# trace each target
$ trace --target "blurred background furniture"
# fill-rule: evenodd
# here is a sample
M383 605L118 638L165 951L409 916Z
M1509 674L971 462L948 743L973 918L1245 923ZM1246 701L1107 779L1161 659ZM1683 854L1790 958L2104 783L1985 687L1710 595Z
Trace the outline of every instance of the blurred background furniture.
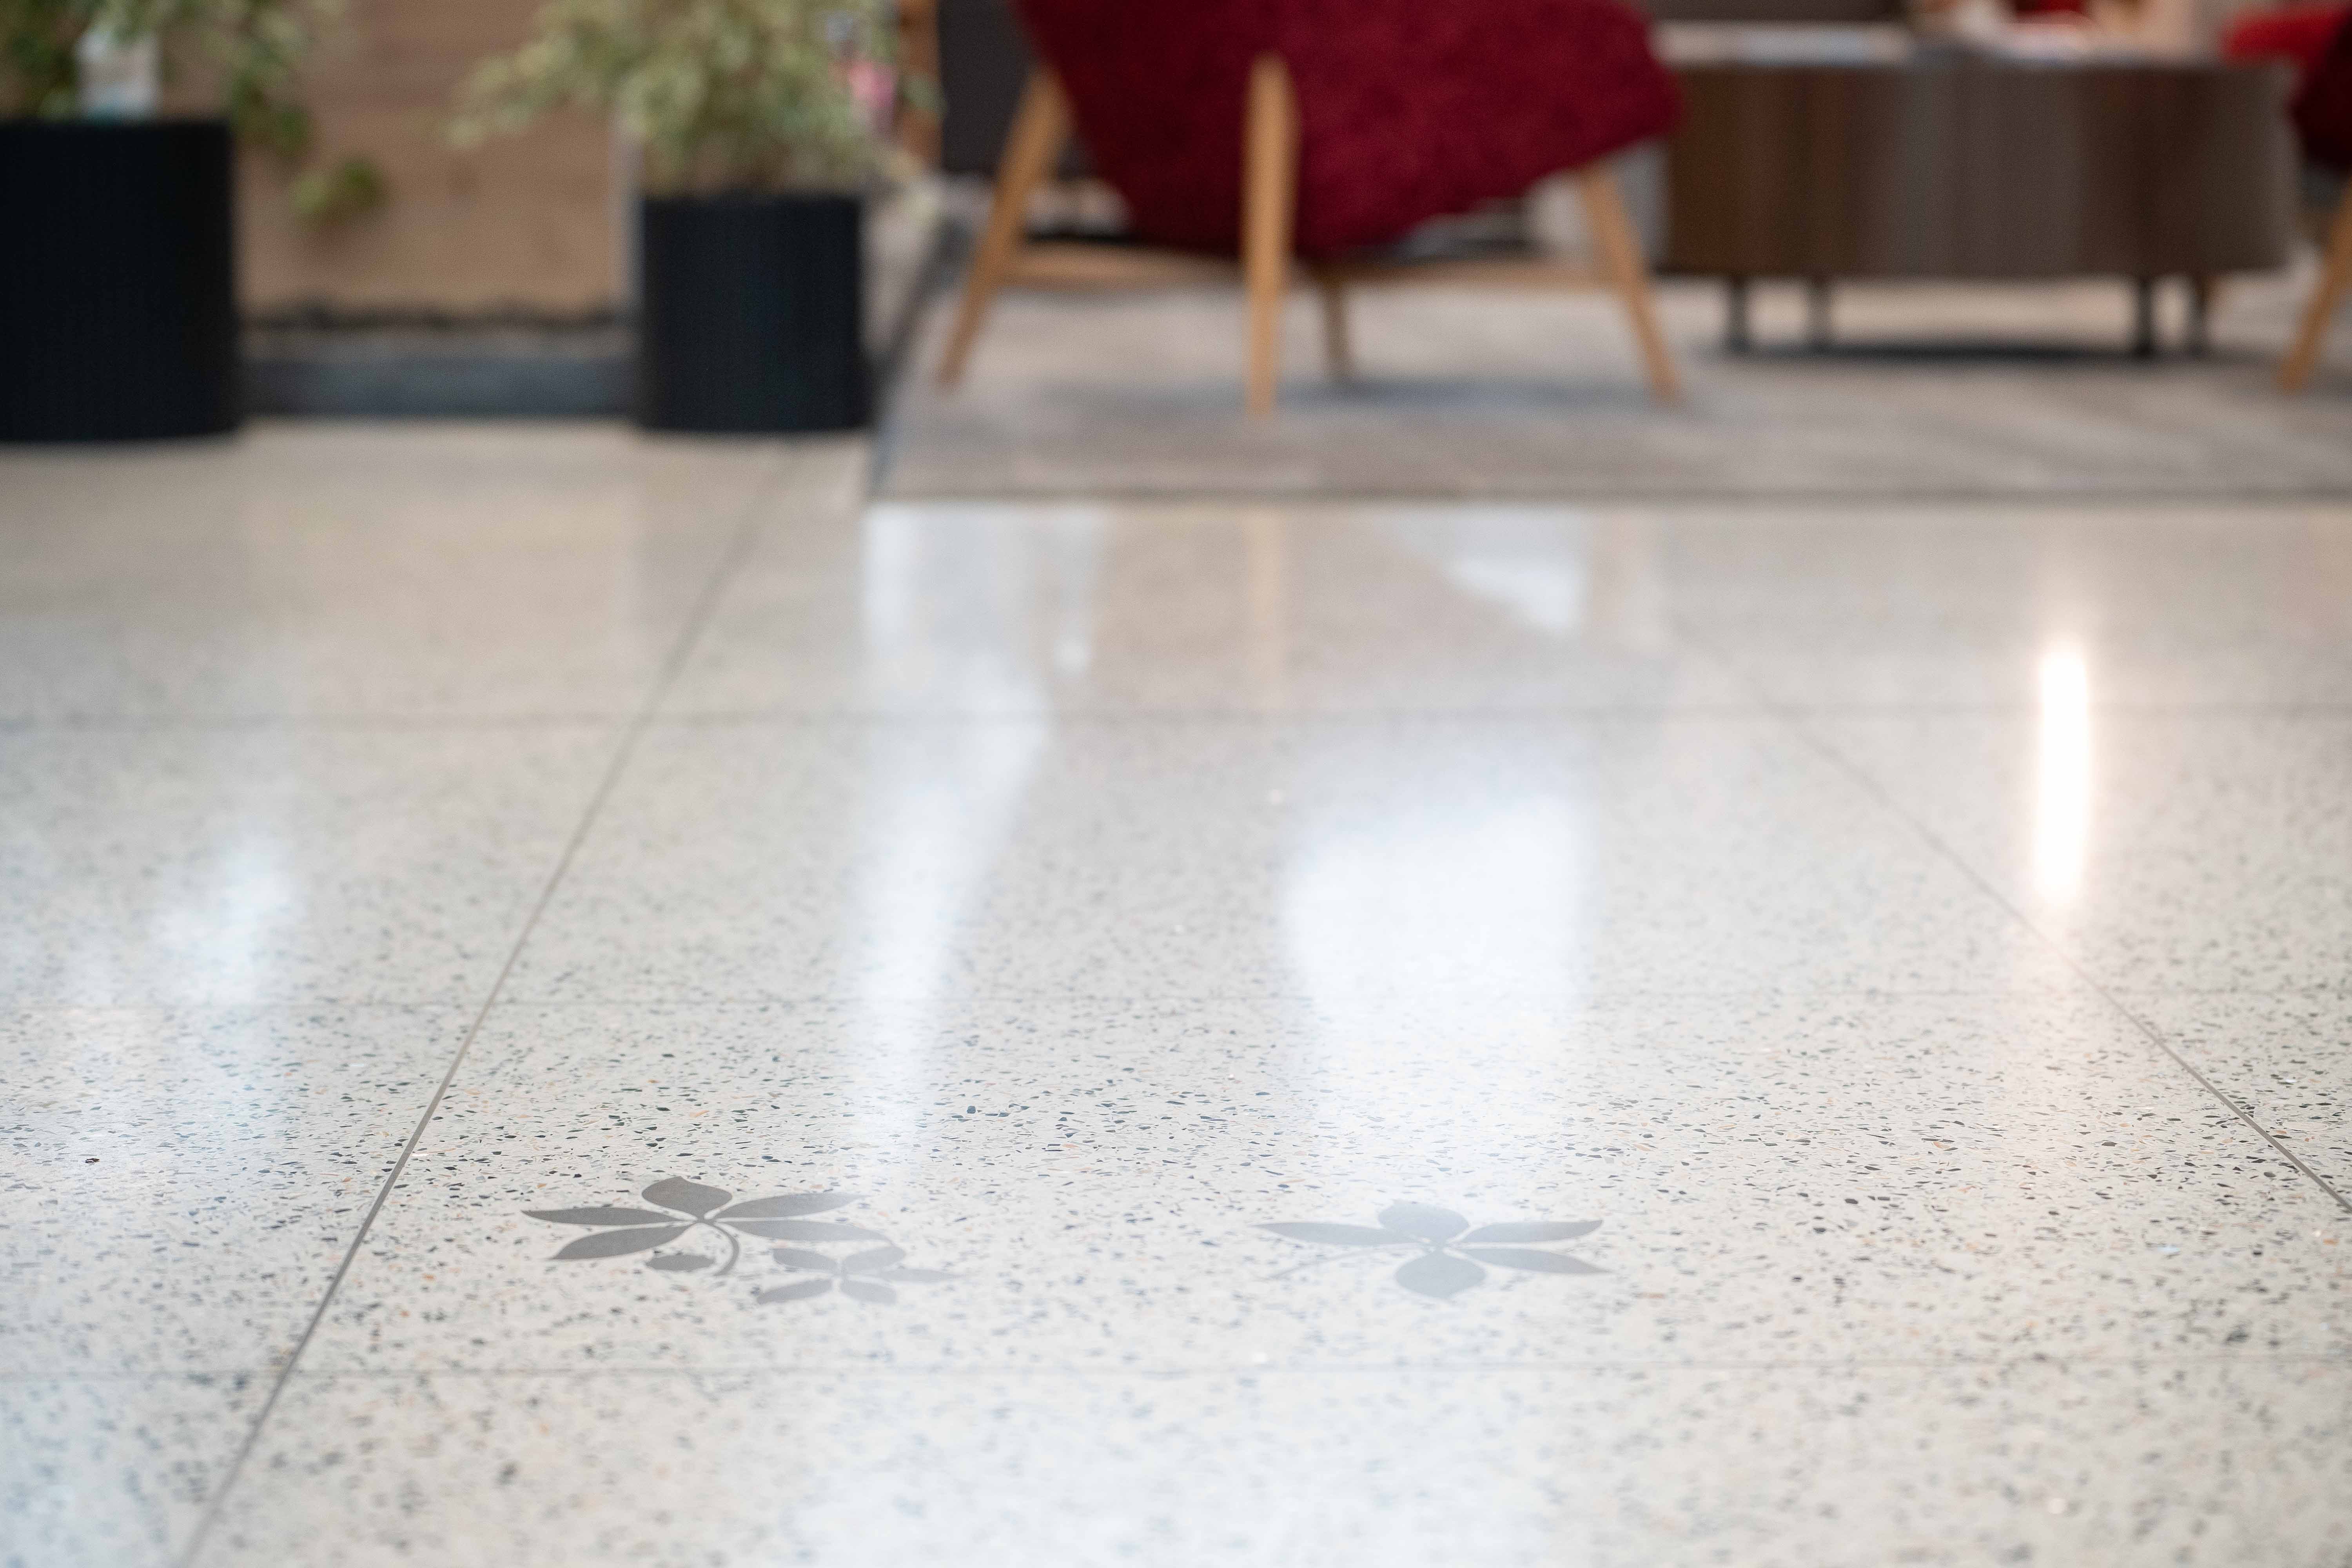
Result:
M2352 180L2342 178L2352 172L2352 9L2339 10L2326 47L2306 64L2293 106L2294 121L2306 159L2337 176L2344 185L2329 231L2321 274L2305 306L2296 337L2278 373L2281 384L2287 391L2300 391L2314 372L2332 316L2352 287Z
M2275 268L2287 259L2295 209L2284 71L2267 63L2032 60L1920 49L1897 61L1827 65L1732 61L1680 68L1687 113L1669 146L1669 270L1720 276L1727 281L1727 339L1736 349L1748 346L1747 289L1751 279L1800 279L1811 286L1811 337L1828 342L1830 285L1842 279L2026 279L2113 275L2135 285L2137 353L2156 350L2155 284L2167 277L2189 280L2191 343L2200 345L2212 280L2224 273Z
M1597 160L1670 127L1677 102L1671 79L1649 50L1643 18L1611 0L1464 0L1438 8L1410 0L1213 5L1139 11L1072 0L1030 0L1026 19L1052 68L1034 68L1003 144L992 207L940 374L943 386L957 383L996 291L1010 283L1080 284L1178 281L1200 274L1199 258L1241 255L1250 296L1248 401L1254 414L1270 410L1277 371L1278 312L1293 255L1306 258L1323 299L1328 353L1335 375L1349 373L1345 305L1350 286L1433 280L1547 287L1604 285L1621 297L1655 396L1674 398L1677 382L1650 302L1645 268L1615 186ZM1425 220L1519 194L1546 175L1574 169L1595 242L1597 270L1545 260L1472 258L1434 266L1381 252ZM1135 237L1176 255L1144 256L1028 241L1028 199L1065 154L1075 132L1124 205ZM942 149L951 169L979 163L1003 89L1003 20L949 0L939 18L948 103ZM989 48L985 65L958 59L968 42Z
M2298 89L2325 54L2347 16L2352 16L2352 5L2337 0L2321 4L2298 4L2250 10L2234 16L2223 32L2220 51L2224 58L2240 60L2277 59L2290 64L2296 72Z

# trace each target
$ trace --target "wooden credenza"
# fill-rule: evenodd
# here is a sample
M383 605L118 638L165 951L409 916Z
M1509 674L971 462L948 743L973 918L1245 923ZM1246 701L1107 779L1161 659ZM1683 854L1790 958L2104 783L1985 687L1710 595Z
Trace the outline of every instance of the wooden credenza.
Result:
M2190 280L2197 335L2210 279L2225 273L2276 268L2288 258L2294 211L2294 150L2284 110L2288 78L2278 67L2215 62L2031 62L1979 56L1924 54L1898 63L1839 65L1725 63L1679 67L1686 116L1668 145L1668 269L1726 279L1734 346L1745 345L1748 279L1801 279L1815 286L1817 332L1825 332L1828 285L1843 279L2024 279L2106 276L2129 280L2137 289L2140 352L2154 351L2153 286L2166 277Z

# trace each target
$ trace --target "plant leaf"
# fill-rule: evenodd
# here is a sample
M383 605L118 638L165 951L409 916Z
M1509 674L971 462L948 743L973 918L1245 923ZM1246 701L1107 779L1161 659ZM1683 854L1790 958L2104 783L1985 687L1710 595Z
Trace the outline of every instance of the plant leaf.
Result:
M726 1209L714 1217L728 1221L784 1218L827 1211L860 1201L859 1195L835 1192L779 1195L746 1201Z
M656 1183L643 1190L641 1195L648 1202L700 1217L728 1202L731 1194L725 1190L709 1186L681 1178L672 1177Z
M887 1286L865 1280L853 1279L841 1280L841 1289L858 1300L879 1304L894 1304L897 1299L895 1291Z
M1395 1232L1366 1226L1313 1222L1283 1222L1259 1225L1255 1227L1292 1239L1350 1246L1394 1246L1402 1239Z
M803 1280L784 1286L756 1290L753 1299L756 1303L766 1304L809 1299L824 1294L832 1289L834 1282L830 1278Z
M1394 1279L1398 1284L1421 1295L1444 1300L1485 1279L1485 1270L1476 1264L1445 1253L1429 1253L1407 1261L1395 1271Z
M648 1260L648 1267L662 1271L691 1271L709 1267L714 1260L710 1258L693 1254L659 1255Z
M1528 1248L1512 1247L1466 1247L1463 1249L1467 1255L1487 1263L1517 1269L1560 1274L1599 1274L1605 1271L1597 1267L1568 1256Z
M841 1261L843 1274L869 1274L891 1268L900 1262L906 1255L903 1249L893 1246L887 1246L853 1254Z
M898 1268L882 1272L878 1277L887 1280L903 1283L935 1283L951 1279L955 1277L949 1271L930 1269Z
M1392 1231L1424 1240L1442 1242L1451 1239L1467 1227L1467 1220L1453 1211L1415 1203L1396 1203L1382 1210L1378 1216L1381 1225Z
M826 1255L810 1250L792 1247L776 1247L772 1255L776 1263L787 1268L833 1273L835 1267L835 1260Z
M887 1239L881 1233L845 1223L799 1219L735 1220L723 1214L714 1217L716 1221L749 1235L771 1240L795 1240L817 1242L849 1241L882 1241Z
M642 1226L600 1231L570 1243L554 1255L554 1260L573 1260L607 1258L650 1250L675 1239L690 1227L683 1225L673 1224L660 1226Z
M1480 1226L1459 1238L1463 1244L1493 1243L1537 1243L1567 1240L1582 1237L1599 1228L1601 1220L1577 1222L1516 1222Z
M676 1215L639 1209L611 1206L594 1206L547 1211L525 1211L526 1216L551 1223L596 1226L614 1226L676 1224Z

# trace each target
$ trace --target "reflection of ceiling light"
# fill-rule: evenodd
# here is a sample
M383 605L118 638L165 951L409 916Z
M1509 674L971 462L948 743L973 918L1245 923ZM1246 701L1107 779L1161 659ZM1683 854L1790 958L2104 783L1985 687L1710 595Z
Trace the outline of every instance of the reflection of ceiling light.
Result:
M1577 802L1554 795L1536 794L1475 803L1466 789L1444 790L1443 804L1381 803L1388 808L1299 821L1302 851L1287 868L1283 893L1283 924L1294 970L1307 993L1335 1013L1405 988L1538 989L1565 999L1580 991L1591 960L1584 921L1585 834Z
M1418 509L1385 511L1378 517L1381 532L1392 542L1437 567L1455 589L1503 612L1526 628L1550 637L1568 637L1583 630L1591 591L1587 558L1587 522L1581 514L1555 509L1477 508L1433 512Z
M1570 561L1542 562L1511 558L1470 556L1446 562L1445 575L1458 587L1507 611L1526 626L1548 636L1565 637L1580 630L1584 616L1586 584L1580 563Z
M2041 664L2039 686L2039 753L2033 861L2035 889L2044 899L2067 900L2080 889L2086 855L2090 792L2089 695L2086 666L2079 651L2061 648L2046 653Z

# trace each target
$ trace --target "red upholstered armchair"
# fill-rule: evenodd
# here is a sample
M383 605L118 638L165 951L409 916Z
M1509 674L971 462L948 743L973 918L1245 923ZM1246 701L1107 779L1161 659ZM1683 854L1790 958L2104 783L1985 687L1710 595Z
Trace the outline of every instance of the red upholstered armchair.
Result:
M2306 157L2340 173L2352 174L2352 13L2339 22L2326 50L2305 71L2291 109ZM2315 368L2332 315L2352 288L2352 183L2348 183L2334 219L2322 274L2307 304L2294 343L2280 370L2280 383L2288 392L2301 389Z
M1675 395L1674 369L1655 321L1639 248L1601 157L1671 129L1680 107L1673 81L1650 51L1645 20L1616 0L1020 0L1041 60L1008 139L992 212L940 374L943 385L957 382L995 292L1009 281L1102 281L1108 263L1024 244L1025 204L1076 124L1099 173L1124 198L1138 238L1180 252L1242 258L1249 300L1248 406L1262 415L1274 402L1279 307L1294 257L1303 261L1321 290L1333 371L1346 373L1345 291L1350 284L1428 279L1605 284L1620 293L1657 396ZM1576 170L1601 265L1598 277L1555 264L1520 262L1392 263L1369 254L1428 219L1524 193L1540 178ZM1175 277L1183 264L1164 258L1139 276Z

